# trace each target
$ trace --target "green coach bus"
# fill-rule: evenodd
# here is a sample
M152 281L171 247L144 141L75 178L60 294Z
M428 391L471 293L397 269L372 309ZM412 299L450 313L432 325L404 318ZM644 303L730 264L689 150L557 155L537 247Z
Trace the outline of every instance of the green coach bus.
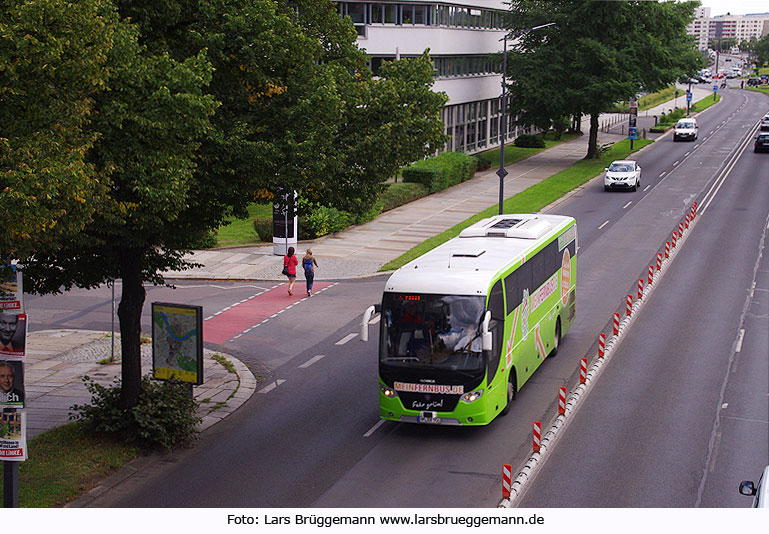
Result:
M448 425L486 425L501 413L507 413L516 394L546 358L556 355L562 336L567 332L575 317L577 231L576 222L572 217L543 214L506 214L482 220L462 231L460 235L398 269L387 281L381 303L367 308L361 326L361 341L368 341L369 324L376 313L380 313L379 344L379 405L381 418L394 421Z

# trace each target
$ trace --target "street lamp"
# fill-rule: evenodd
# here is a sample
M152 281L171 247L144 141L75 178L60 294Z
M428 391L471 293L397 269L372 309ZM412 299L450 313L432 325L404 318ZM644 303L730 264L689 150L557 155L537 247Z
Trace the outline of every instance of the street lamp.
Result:
M513 32L506 34L503 38L503 67L502 88L501 105L500 140L501 145L500 154L500 167L496 174L499 176L499 215L503 215L503 205L504 197L503 193L504 185L504 179L508 173L505 168L505 158L504 154L505 144L505 138L507 131L506 94L506 68L507 40L513 33ZM528 32L554 25L556 23L549 23L542 25L518 31L514 33L516 37Z

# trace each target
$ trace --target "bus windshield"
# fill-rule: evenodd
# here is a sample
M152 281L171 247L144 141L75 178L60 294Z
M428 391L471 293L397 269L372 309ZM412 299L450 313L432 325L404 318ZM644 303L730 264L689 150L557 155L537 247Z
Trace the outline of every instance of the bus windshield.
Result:
M483 369L484 364L482 352L479 325L484 311L485 297L478 296L384 293L382 315L383 329L380 339L380 363L389 366L428 369L477 371Z

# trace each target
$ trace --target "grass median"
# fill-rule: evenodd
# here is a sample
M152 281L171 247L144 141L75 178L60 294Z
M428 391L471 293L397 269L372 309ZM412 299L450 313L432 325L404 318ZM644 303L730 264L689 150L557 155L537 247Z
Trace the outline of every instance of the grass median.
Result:
M534 213L564 196L564 195L602 173L604 168L613 160L624 159L630 154L653 142L652 140L636 140L631 152L629 140L623 140L613 145L597 159L578 161L568 168L561 171L515 195L505 200L503 207L504 213ZM462 230L478 221L498 214L498 206L494 205L447 230L421 243L382 267L382 271L394 270L460 234Z

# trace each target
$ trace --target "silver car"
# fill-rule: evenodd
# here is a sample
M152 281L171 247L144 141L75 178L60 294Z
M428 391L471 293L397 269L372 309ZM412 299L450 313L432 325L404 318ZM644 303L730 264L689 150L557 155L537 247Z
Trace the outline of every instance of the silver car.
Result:
M757 484L754 484L753 481L742 481L739 487L739 491L742 495L753 496L753 508L769 508L769 465L764 470Z
M609 167L605 169L604 187L606 191L614 189L628 189L633 192L640 186L641 168L636 161L630 160L619 160L611 163Z

